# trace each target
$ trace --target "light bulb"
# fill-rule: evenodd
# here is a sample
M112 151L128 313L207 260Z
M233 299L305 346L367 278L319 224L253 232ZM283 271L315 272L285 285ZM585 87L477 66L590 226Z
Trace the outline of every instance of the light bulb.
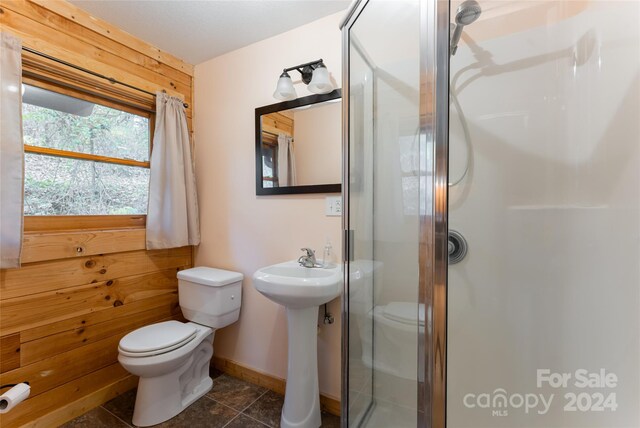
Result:
M333 89L333 85L331 84L328 71L324 64L320 63L317 68L313 72L312 79L308 86L309 91L313 93L320 94L325 94L331 92Z
M288 73L283 72L278 80L276 89L273 95L275 99L284 100L292 100L297 98L297 94L293 85L293 83Z

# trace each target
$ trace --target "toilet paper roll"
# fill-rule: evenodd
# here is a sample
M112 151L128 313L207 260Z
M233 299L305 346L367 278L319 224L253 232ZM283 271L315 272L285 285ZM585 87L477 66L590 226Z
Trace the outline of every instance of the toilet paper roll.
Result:
M0 413L5 413L9 412L12 408L20 403L28 397L30 393L30 386L25 383L20 383L15 386L0 396Z

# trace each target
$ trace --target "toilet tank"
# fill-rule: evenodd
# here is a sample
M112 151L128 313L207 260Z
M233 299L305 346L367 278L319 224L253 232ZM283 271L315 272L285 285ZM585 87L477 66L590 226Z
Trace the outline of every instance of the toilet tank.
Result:
M196 323L218 329L226 326L238 320L240 311L243 275L240 273L207 267L196 267L177 272L179 288L179 303L185 318Z

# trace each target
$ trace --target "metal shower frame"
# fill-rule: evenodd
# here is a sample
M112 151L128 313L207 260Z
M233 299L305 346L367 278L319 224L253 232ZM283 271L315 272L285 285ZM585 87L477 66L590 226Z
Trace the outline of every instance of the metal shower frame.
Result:
M447 288L448 256L448 148L449 106L450 0L418 0L420 9L420 124L419 135L421 146L426 148L421 164L425 169L426 179L420 190L420 236L418 249L419 257L419 289L418 302L425 306L425 321L418 331L417 415L418 427L433 428L446 428ZM350 85L349 74L349 64L350 30L370 0L354 0L340 26L342 31L343 103L342 129L343 151L343 230L344 286L342 304L342 427L349 427L348 401L349 381L348 377L349 351L349 262L352 251L349 217L349 130Z

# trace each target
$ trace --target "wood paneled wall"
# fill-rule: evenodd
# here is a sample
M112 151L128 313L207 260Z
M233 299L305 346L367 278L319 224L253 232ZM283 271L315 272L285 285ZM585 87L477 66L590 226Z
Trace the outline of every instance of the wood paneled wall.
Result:
M192 251L190 247L167 250L145 251L143 225L123 227L116 218L107 223L97 216L95 223L77 223L72 230L50 230L53 222L31 218L31 231L24 235L23 268L0 270L0 380L2 384L29 381L32 387L30 398L0 418L0 426L7 428L21 426L56 426L134 387L137 381L117 363L117 341L131 330L150 323L181 317L178 304L176 271L193 265ZM31 0L0 0L0 28L21 38L24 45L152 92L164 89L170 94L183 97L189 105L187 112L190 129L192 114L193 67L174 57L63 1ZM141 98L152 106L153 97L131 91L129 96ZM127 89L117 88L125 94Z
M294 133L294 119L285 115L280 112L275 112L262 116L262 130L275 135L284 134L293 137Z

